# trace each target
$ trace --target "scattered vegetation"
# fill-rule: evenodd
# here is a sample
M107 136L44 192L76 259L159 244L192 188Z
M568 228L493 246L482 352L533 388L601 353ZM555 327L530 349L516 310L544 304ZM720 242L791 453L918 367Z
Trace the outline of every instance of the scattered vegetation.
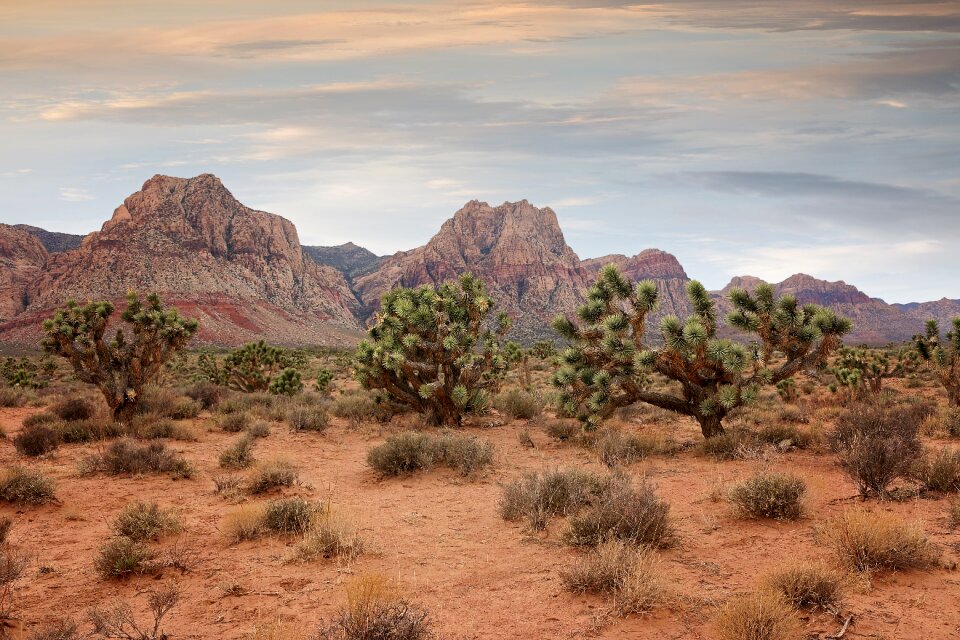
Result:
M924 568L937 564L940 551L932 544L919 526L907 524L893 515L882 513L873 513L863 510L851 510L824 523L821 528L821 534L832 547L840 560L849 567L860 572Z
M929 455L918 463L915 475L924 488L932 491L949 492L955 492L960 491L960 450L947 448L942 448L939 452L933 455Z
M165 443L157 441L142 443L128 439L123 439L112 443L101 453L92 455L85 461L84 470L90 472L102 471L112 475L127 473L135 475L150 473L168 473L175 478L191 478L194 473L193 467L178 453L170 449Z
M537 394L533 392L516 388L512 388L495 396L493 405L497 410L513 419L532 419L540 415L544 407L543 399Z
M936 320L930 320L926 323L925 334L916 337L915 342L917 351L923 360L927 362L929 367L939 383L943 386L947 393L949 405L953 407L960 406L960 316L952 319L952 329L947 332L945 342L941 337L939 325Z
M35 457L51 453L60 446L60 435L59 431L46 424L36 424L29 426L24 426L12 440L17 451L23 455Z
M135 542L142 542L148 540L157 540L164 536L180 531L181 525L180 520L169 511L161 509L156 502L137 501L126 506L119 513L113 523L112 528L117 536L124 537Z
M162 630L162 624L167 615L179 602L182 596L180 587L175 583L168 584L149 593L147 600L151 619L149 623L138 622L131 606L126 601L109 608L94 607L88 614L95 636L105 639L136 640L163 640L168 637Z
M323 433L329 425L330 419L326 409L320 405L294 404L285 412L285 421L294 431L307 431L319 433Z
M803 498L807 487L801 478L789 474L763 471L734 486L729 493L729 500L741 514L756 518L769 518L781 520L795 520L803 514Z
M365 551L366 544L357 527L342 514L334 510L329 502L322 505L314 512L311 524L303 539L296 547L295 558L304 561L325 558L337 557L350 562Z
M721 610L715 622L715 629L720 640L794 640L800 636L800 625L794 610L784 598L772 590L761 590L754 593L738 596L730 600Z
M603 479L589 472L577 469L555 469L557 470L531 471L513 481L505 487L499 506L501 516L508 521L516 521L525 520L533 531L544 530L552 517L569 515L587 504L602 491L607 482Z
M609 540L590 550L567 571L562 572L561 576L567 588L576 593L606 594L612 598L615 611L620 615L648 612L661 600L663 591L657 572L657 562L654 554L649 548L638 548L618 540Z
M451 468L466 477L490 465L493 458L493 445L478 438L450 433L437 435L414 431L405 431L389 436L385 442L372 448L368 453L367 460L368 464L379 473L386 476L393 476L407 474L440 466Z
M53 482L39 471L13 465L0 471L0 501L21 505L39 505L56 500Z
M793 564L781 569L776 570L766 576L763 585L785 598L794 607L800 609L819 609L835 612L839 610L843 597L845 578L843 574L823 563L804 562Z

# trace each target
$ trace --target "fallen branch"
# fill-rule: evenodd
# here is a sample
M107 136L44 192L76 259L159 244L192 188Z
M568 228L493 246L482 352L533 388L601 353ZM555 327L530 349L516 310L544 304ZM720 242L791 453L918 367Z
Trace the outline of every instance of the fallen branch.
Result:
M842 638L845 634L847 630L853 619L853 615L849 615L846 619L841 629L837 634L824 636L825 640L838 640Z

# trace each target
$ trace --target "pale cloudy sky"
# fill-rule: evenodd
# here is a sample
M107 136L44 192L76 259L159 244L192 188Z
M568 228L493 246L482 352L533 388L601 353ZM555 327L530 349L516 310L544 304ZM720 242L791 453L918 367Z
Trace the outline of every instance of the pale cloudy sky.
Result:
M281 214L297 223L304 244L336 244L351 240L383 254L423 244L466 200L527 200L555 208L570 244L583 257L655 247L675 253L691 275L718 289L733 275L750 274L777 281L797 271L855 283L869 294L900 302L960 296L960 2L952 1L760 0L677 0L637 4L598 0L531 2L170 0L160 3L111 0L0 0L0 219L82 234L98 228L122 199L155 173L185 176L214 172L246 205Z

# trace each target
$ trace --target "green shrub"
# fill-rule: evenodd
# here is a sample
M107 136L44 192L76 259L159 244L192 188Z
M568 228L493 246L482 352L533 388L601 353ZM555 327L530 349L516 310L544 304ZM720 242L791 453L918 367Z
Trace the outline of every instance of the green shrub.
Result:
M295 466L287 460L282 458L274 458L259 465L254 471L249 484L249 491L255 494L264 493L276 488L292 486L297 479L298 472Z
M803 511L803 498L806 491L806 485L802 479L788 474L773 472L761 472L737 485L730 491L729 499L743 515L756 518L771 518L781 520L793 520L799 518Z
M35 457L47 454L57 449L60 444L60 437L58 431L50 426L43 424L23 428L13 439L13 444L17 451L23 455Z
M196 418L203 408L199 402L190 398L178 397L175 403L171 409L169 417L175 420L180 420Z
M251 420L250 415L245 412L235 412L221 415L218 419L218 424L223 431L235 433L245 430L249 427Z
M219 457L219 466L226 468L246 468L253 464L254 461L252 453L254 442L252 437L246 434L237 439L233 444L221 453Z
M317 371L314 387L316 391L322 394L327 394L331 388L331 383L334 377L333 372L326 368L322 368Z
M135 475L147 473L169 473L176 478L191 478L194 472L193 468L181 455L170 449L162 442L156 441L141 443L127 439L114 442L106 448L102 454L92 457L88 462L88 468L92 471L101 470L112 475L127 473Z
M323 433L329 425L329 416L326 410L323 406L312 406L304 404L296 404L288 409L285 413L285 420L290 427L296 431L307 431Z
M40 472L17 466L5 468L0 474L0 501L23 505L38 505L56 500L53 482Z
M100 548L95 563L95 568L103 578L111 578L122 577L136 573L143 573L149 570L153 555L147 546L123 536L111 539Z
M156 502L137 501L126 506L119 512L113 524L113 532L119 536L125 537L135 542L140 542L148 540L157 540L166 535L178 532L181 528L180 522L171 512L161 509Z
M263 526L269 531L284 535L304 535L310 528L313 517L318 508L301 497L292 497L269 501L264 512Z
M576 546L594 546L605 540L614 539L655 547L666 547L674 542L674 531L669 519L669 504L657 497L652 487L646 484L634 488L626 478L614 478L594 500L583 511L572 516L566 538L569 543Z
M370 466L383 475L392 476L407 474L421 470L427 470L437 466L445 466L455 470L465 477L491 464L493 449L492 444L471 437L454 434L435 435L414 431L405 431L389 436L385 442L372 448L368 453L367 461Z
M64 421L77 421L88 420L94 417L96 412L93 402L86 398L78 397L69 397L58 401L51 406L49 411Z

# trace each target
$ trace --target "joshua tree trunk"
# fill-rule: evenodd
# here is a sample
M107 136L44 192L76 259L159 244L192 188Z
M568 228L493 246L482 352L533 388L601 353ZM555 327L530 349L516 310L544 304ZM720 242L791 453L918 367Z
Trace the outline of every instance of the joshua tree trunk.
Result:
M702 433L705 438L710 438L716 436L723 435L725 431L722 425L722 416L714 414L704 416L700 415L694 416L701 428Z

